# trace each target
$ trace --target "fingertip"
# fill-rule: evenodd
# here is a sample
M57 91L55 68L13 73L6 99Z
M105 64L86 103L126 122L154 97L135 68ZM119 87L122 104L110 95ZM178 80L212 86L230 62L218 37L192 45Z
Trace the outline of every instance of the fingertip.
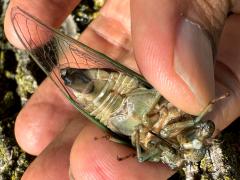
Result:
M67 100L61 93L54 83L52 83L50 79L46 79L41 85L35 93L20 112L17 118L15 126L15 134L17 141L22 148L24 150L30 154L37 155L42 152L43 149L59 134L72 119L76 118L80 118L78 111L74 109L70 103ZM81 122L85 122L82 119Z
M24 173L23 177L21 178L24 180L30 180L35 179L33 180L52 179L57 179L55 180L62 179L69 179L68 168L69 170L69 157L71 148L74 141L76 137L79 133L83 127L83 125L79 119L75 119L69 123L64 129L44 151L34 160Z
M46 147L46 143L43 141L39 141L39 131L35 131L36 129L30 126L32 125L31 120L31 116L29 120L28 111L26 111L23 109L19 114L17 117L15 124L15 130L14 128L15 133L15 137L18 144L24 151L28 153L33 155L37 155ZM38 127L37 130L40 130Z
M128 177L128 179L155 179L160 177L163 178L169 177L173 172L169 169L159 163L139 163L136 158L131 158L121 161L117 161L117 156L123 156L127 155L133 151L123 145L122 145L111 142L105 139L94 140L95 137L100 137L104 135L102 131L93 125L88 125L90 126L85 127L74 143L71 151L70 160L70 168L73 175L75 179L86 179L90 178L95 179L118 179L124 177Z
M11 19L11 12L13 1L10 1L9 5L6 12L4 22L4 32L6 36L6 37L11 44L20 49L24 49L24 47L18 37L13 27Z
M74 0L70 1L66 0L58 2L52 1L43 0L31 2L27 1L20 1L14 0L16 1L10 1L9 5L7 9L4 21L4 31L6 35L6 36L10 43L18 48L23 49L25 48L21 41L19 39L17 35L13 26L13 19L12 15L16 15L16 14L12 13L13 8L19 7L31 15L37 18L43 22L43 23L55 28L59 27L64 20L75 7L79 2L79 0ZM28 26L24 20L20 19L18 23L19 27L24 29L24 27ZM20 33L27 34L24 31ZM39 36L41 36L41 31L38 35ZM17 14L17 17L18 15L22 16L22 14ZM33 34L33 36L35 36L38 34ZM45 34L44 33L43 37L47 35ZM34 39L34 37L31 37L32 38Z
M31 103L26 105L19 114L16 120L15 127L15 136L18 143L22 149L30 154L35 155L39 155L45 148L64 128L71 120L67 118L60 118L66 116L61 116L62 110L57 110L57 106L56 106L43 102L41 103L35 103L37 104Z

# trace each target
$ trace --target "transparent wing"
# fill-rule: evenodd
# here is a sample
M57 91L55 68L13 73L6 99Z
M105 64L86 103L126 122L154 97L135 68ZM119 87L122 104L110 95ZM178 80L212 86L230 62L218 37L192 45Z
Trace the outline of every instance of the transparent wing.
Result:
M106 56L69 37L46 25L39 20L28 13L22 9L18 7L11 8L11 20L16 33L19 39L30 54L34 60L41 68L53 81L78 110L82 112L86 116L100 126L104 126L100 124L100 123L81 108L81 105L76 102L74 96L71 91L64 83L60 75L60 70L67 67L83 69L96 68L104 68L110 69L116 71L121 71L129 75L137 78L145 85L151 87L145 80L142 76L138 74Z
M41 68L53 81L70 101L76 108L93 122L102 128L106 130L106 127L101 124L98 120L91 116L85 111L81 107L75 100L75 98L72 92L64 83L60 75L60 69L67 67L83 68L102 67L114 69L114 66L107 62L102 60L102 57L98 57L96 53L84 45L70 38L47 26L34 17L29 14L20 8L16 7L11 9L11 20L16 33L19 39L34 60Z

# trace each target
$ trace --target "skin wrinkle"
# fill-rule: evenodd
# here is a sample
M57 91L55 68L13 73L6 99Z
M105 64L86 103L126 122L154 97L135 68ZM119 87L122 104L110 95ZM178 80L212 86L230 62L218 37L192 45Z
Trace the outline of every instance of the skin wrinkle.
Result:
M220 3L221 5L218 4L219 2L214 6L212 3L208 2L208 0L205 0L204 2L206 5L206 7L209 7L209 11L208 9L206 14L209 14L210 12L214 12L212 13L216 12L216 8L217 9L221 12L218 13L225 15L223 16L226 16L226 11L224 11L224 9L220 8L225 6L221 6L223 5ZM212 25L216 24L215 23L219 25L223 24L222 23L222 22L219 17L221 17L215 14L211 17L213 18L211 22ZM223 3L226 1L222 2ZM227 9L229 9L228 7Z
M203 16L205 16L205 20L208 21L209 24L214 27L215 25L217 29L222 27L227 14L229 11L230 4L225 0L217 0L219 1L211 0L197 0L196 3L198 4L196 8L198 8L200 9L202 13L200 14Z
M225 0L217 0L219 1L212 0L208 1L210 0L197 0L195 1L190 1L192 4L193 10L189 9L189 13L188 17L197 23L198 23L208 31L213 39L213 44L215 47L218 43L218 40L228 12L229 12L230 4Z
M142 72L146 77L159 91L169 100L174 100L169 96L175 92L178 94L176 85L174 89L174 83L178 80L178 83L182 85L182 81L176 76L172 69L171 65L173 64L172 59L172 54L173 56L172 50L167 49L168 45L171 47L174 41L175 37L171 36L168 36L165 28L157 26L151 29L141 28L139 33L146 33L147 30L150 35L145 41L146 38L135 37L135 44L143 44L137 49L135 49L138 61L141 67L145 67L145 69L142 68ZM162 42L167 42L163 45L161 45L161 42L157 41L158 36L159 32L166 34L166 36L161 37ZM174 26L177 24L177 20L173 22L167 26ZM147 68L152 67L156 73L148 74L153 70ZM189 92L187 87L184 83L183 86L184 90ZM162 78L171 75L167 80ZM170 83L173 87L169 87L166 85ZM169 89L174 90L169 95ZM171 12L177 16L178 12ZM181 16L178 16L174 19L180 19ZM163 48L161 52L159 52L159 48ZM161 84L161 82L167 82L167 84ZM194 101L192 97L190 102ZM161 59L158 58L160 53ZM146 59L152 60L147 62ZM175 31L173 28L172 32L174 33ZM166 19L162 22L165 23ZM155 24L155 21L151 22ZM142 56L138 55L142 53ZM166 60L163 60L164 56ZM173 80L175 82L169 82ZM156 37L153 35L156 34ZM139 24L135 24L135 26L137 25ZM187 92L188 96L190 96Z
M101 179L103 180L107 178L109 180L112 175L113 174L109 175L110 174L108 173L112 171L106 171L105 166L107 165L104 165L107 161L112 162L111 158L109 159L110 156L107 154L106 153L104 156L105 158L104 159L105 161L103 162L101 161L102 159L101 157L99 161L98 153L98 149L93 149L90 156L88 156L87 161L85 158L84 161L81 163L88 162L93 162L90 164L86 165L80 165L80 172L83 172L79 174L82 176L80 177L90 177L93 179ZM73 151L79 151L80 147L73 147ZM101 135L94 135L97 137L101 137ZM110 164L109 166L111 167L112 165ZM107 156L107 158L106 159L106 154ZM74 158L73 156L71 159ZM78 141L78 140L79 139L75 140ZM92 140L94 139L93 137ZM95 143L94 141L93 143ZM77 144L76 146L78 146ZM78 170L79 172L79 169Z
M91 123L88 127L84 128L78 137L73 146L71 153L70 161L71 165L72 173L81 180L81 177L89 176L94 173L95 179L98 178L99 171L98 168L102 168L104 173L107 173L107 175L103 174L104 177L108 176L112 177L108 179L116 179L119 177L130 177L127 179L139 179L140 177L144 178L153 176L154 180L157 177L164 177L160 174L157 176L153 175L159 173L159 171L164 173L167 171L169 174L173 172L161 164L147 163L142 164L137 162L136 158L130 158L124 161L119 162L117 159L117 155L126 155L133 151L127 147L122 145L107 141L103 139L101 140L93 141L94 137L99 137L103 136L103 132L102 132L97 128L93 125ZM143 172L138 172L145 168L151 176ZM87 156L86 155L89 151L89 147L92 153ZM87 133L88 131L93 133ZM77 159L81 159L80 161Z
M109 162L112 162L117 159L113 159L113 158L110 154L106 154L105 153L104 158L106 161L102 162L98 157L94 157L98 154L97 152L92 154L93 157L92 158L95 163L94 170L96 170L96 173L101 176L103 180L107 178L110 179L111 179L112 176L113 178L115 173L111 170L115 168L112 167L113 164ZM91 162L90 160L89 162Z
M148 62L151 63L150 66L151 67L159 67L159 64L157 60L154 60L154 59L158 58L158 54L154 54L157 50L153 48L156 46L152 45L152 42L145 39L144 38L143 44L145 44L145 48L148 53L147 52L148 57L145 58L147 62L149 58L151 61L153 58L153 61ZM161 81L158 83L162 84L166 84L168 87L172 87L172 83L168 78L168 76L162 76L162 72L161 68L158 68L155 74L155 77L152 79L158 79ZM161 61L165 61L167 60L161 59ZM163 78L159 78L161 75L162 77Z
M97 166L97 167L94 168L98 171L95 172L99 173L97 174L101 176L103 180L107 178L107 179L111 179L111 177L115 176L112 174L114 174L111 170L111 164L109 163L105 164L107 163L100 161L95 161Z

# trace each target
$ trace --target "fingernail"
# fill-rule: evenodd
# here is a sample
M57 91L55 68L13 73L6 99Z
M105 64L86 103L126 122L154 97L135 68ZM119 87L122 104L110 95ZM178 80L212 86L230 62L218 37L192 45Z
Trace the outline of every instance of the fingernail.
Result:
M179 29L177 31L176 38L176 42L174 52L174 67L176 72L179 76L186 84L189 88L195 97L200 107L204 107L214 96L214 82L213 59L213 55L212 50L211 43L205 32L203 30L199 25L187 19L182 19L182 21L179 25Z

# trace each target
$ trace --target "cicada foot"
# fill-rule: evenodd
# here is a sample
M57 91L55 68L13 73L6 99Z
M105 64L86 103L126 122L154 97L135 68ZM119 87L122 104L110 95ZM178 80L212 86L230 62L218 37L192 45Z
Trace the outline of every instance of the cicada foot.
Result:
M108 134L100 137L94 137L94 140L106 139L105 140L120 144L128 145L130 144L123 139L118 138L110 135Z
M226 93L219 97L211 101L210 102L203 110L199 115L200 116L197 116L194 120L194 124L196 124L200 122L207 113L212 111L213 105L217 102L222 100L228 97L229 95L230 97L230 93L228 92L226 92Z
M125 156L118 156L117 154L117 159L118 161L122 161L132 157L136 157L136 153L131 153Z
M109 135L103 135L105 136L98 137L94 137L94 140L98 140L102 139L109 140L111 139L111 136Z

